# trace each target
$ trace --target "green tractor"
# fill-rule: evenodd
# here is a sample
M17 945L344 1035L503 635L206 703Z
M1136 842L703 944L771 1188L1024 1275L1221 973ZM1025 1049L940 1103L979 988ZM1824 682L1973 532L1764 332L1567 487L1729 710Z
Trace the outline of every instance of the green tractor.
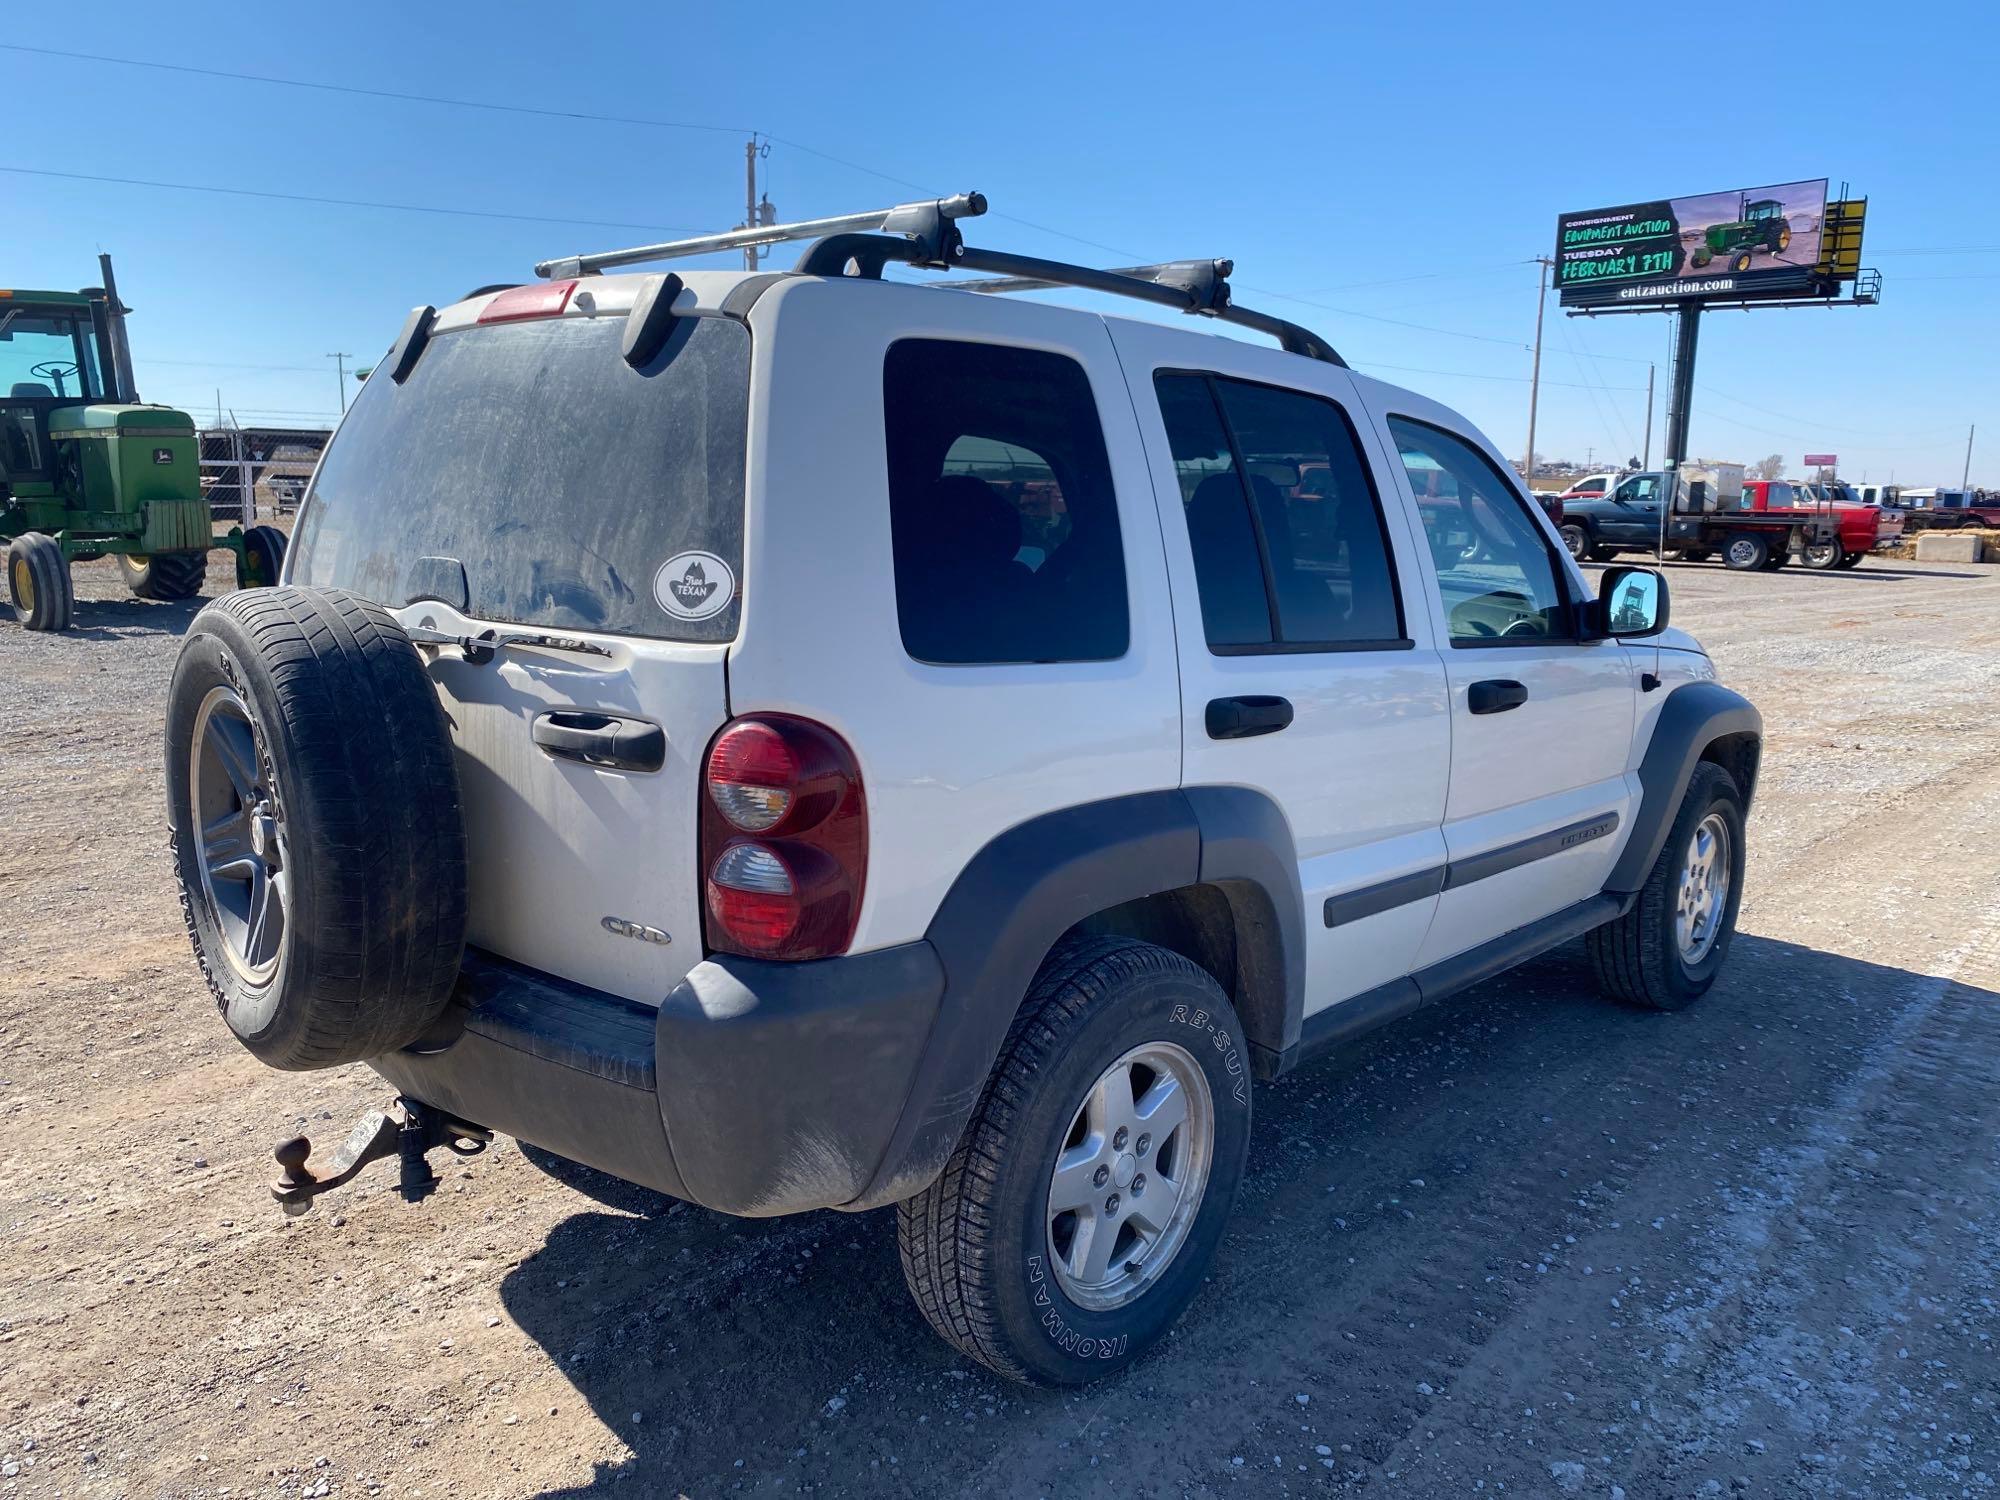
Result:
M1750 269L1755 254L1760 250L1776 255L1788 248L1792 239L1792 231L1781 200L1741 201L1738 221L1708 226L1702 243L1691 252L1690 264L1697 269L1706 267L1718 257L1726 257L1731 271L1742 272Z
M275 584L282 566L286 537L273 526L236 527L218 538L201 488L196 431L191 416L171 408L138 404L124 322L108 256L99 256L104 286L75 292L0 290L0 543L6 544L9 593L16 618L31 630L61 631L71 624L74 600L69 564L112 555L133 594L161 600L187 599L201 592L211 549L234 552L238 587Z

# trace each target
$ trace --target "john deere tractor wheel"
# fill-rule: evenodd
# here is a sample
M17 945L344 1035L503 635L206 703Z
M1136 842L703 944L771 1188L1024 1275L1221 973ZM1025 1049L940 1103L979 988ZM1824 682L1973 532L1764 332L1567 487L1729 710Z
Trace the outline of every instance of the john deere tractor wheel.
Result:
M269 525L257 525L245 531L243 539L243 551L237 567L237 583L239 588L276 586L281 574L287 543L284 533Z
M205 581L207 559L205 553L165 553L154 555L117 554L117 565L126 585L136 597L158 600L179 600L199 595Z
M59 544L45 533L26 532L11 542L7 554L9 592L15 618L29 630L63 631L72 623L74 600L68 567Z
M1704 245L1694 250L1690 258L1691 265L1697 269L1704 268L1711 263L1713 256L1711 251Z
M1747 250L1737 252L1731 259L1730 267L1733 272L1746 272L1751 268L1753 257L1751 252Z
M1792 231L1788 223L1780 227L1777 234L1774 250L1780 253L1789 248L1792 238Z

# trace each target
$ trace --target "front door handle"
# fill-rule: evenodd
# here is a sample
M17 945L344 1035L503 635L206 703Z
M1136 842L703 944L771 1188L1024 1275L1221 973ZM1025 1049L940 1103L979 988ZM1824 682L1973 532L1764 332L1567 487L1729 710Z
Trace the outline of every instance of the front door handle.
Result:
M1469 706L1471 714L1482 715L1509 711L1528 701L1529 691L1521 682L1509 680L1487 680L1473 683L1469 691Z
M643 720L616 717L589 710L565 709L542 713L533 720L532 741L550 756L607 768L655 773L665 765L666 736L659 725Z
M1277 732L1291 724L1294 716L1293 705L1283 697L1267 695L1246 695L1211 700L1206 706L1205 722L1208 735L1213 739L1222 740L1252 737Z

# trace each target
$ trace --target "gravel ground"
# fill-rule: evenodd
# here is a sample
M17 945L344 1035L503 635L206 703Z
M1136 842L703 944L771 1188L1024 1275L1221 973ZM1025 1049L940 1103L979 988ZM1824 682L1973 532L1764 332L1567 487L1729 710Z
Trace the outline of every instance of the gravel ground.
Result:
M1954 1496L1992 1493L2000 1467L2000 1145L2000 570L1871 561L1853 573L1729 575L1712 565L1672 567L1676 612L1768 719L1742 936L1712 997L1684 1015L1637 1015L1594 999L1579 955L1565 950L1260 1091L1250 1178L1208 1286L1169 1343L1120 1379L1077 1393L1027 1392L961 1363L929 1333L900 1287L888 1214L742 1223L671 1203L502 1143L416 1208L396 1201L386 1166L302 1219L283 1219L265 1193L273 1141L303 1127L330 1142L385 1090L366 1069L280 1076L229 1041L186 951L165 851L157 737L170 661L194 607L126 600L107 564L78 567L78 630L56 638L0 629L0 1495L488 1495L625 1493L1388 1494Z

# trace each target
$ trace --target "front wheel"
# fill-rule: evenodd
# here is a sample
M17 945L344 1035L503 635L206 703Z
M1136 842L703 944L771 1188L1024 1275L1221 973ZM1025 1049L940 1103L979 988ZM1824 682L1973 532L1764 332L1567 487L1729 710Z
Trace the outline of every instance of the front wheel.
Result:
M1631 911L1589 933L1587 943L1600 988L1612 998L1656 1010L1682 1010L1706 993L1718 976L1734 932L1741 895L1745 845L1742 796L1733 778L1719 764L1698 763L1664 846Z
M39 631L61 631L69 628L74 614L74 599L69 570L60 545L54 538L39 532L27 532L14 539L7 548L9 594L16 620L28 629Z
M967 1128L937 1183L898 1206L898 1241L906 1283L924 1316L947 1342L1004 1377L1047 1384L1080 1384L1121 1370L1165 1334L1197 1291L1223 1231L1244 1166L1252 1111L1247 1049L1232 1008L1212 976L1177 953L1120 937L1065 942L1047 959L1015 1019Z

